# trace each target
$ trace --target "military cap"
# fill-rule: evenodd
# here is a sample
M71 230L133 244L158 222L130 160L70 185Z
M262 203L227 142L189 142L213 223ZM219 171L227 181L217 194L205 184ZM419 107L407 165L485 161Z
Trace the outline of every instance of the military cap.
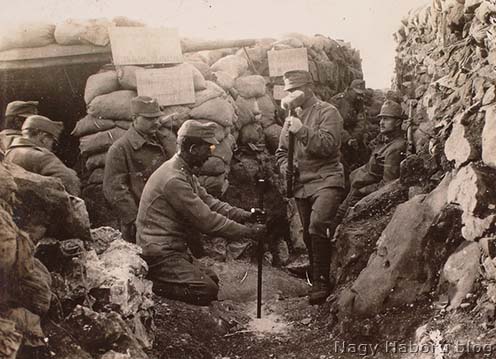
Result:
M164 113L160 111L159 105L156 99L146 96L136 96L131 101L131 110L133 114L145 117L154 118L159 117L164 115Z
M29 129L35 129L43 131L50 134L56 138L58 138L62 132L63 128L63 123L50 120L49 118L39 115L31 115L23 122L22 130Z
M379 115L376 117L392 117L396 118L403 119L404 117L401 105L394 101L390 100L386 100L383 104L380 111Z
M288 91L305 85L313 83L312 75L307 71L301 70L291 70L293 71L288 71L284 73L283 77L284 83L284 91Z
M186 120L179 129L177 133L178 137L193 137L200 138L204 141L208 143L215 144L219 144L218 140L215 137L215 131L217 127L213 122L202 123L198 121L194 120Z
M39 105L39 101L13 101L8 104L5 111L5 116L12 116L14 115L27 117L31 115L35 115L38 114L37 106Z
M362 94L364 93L366 89L365 85L365 81L360 79L356 79L352 81L349 87L356 92Z

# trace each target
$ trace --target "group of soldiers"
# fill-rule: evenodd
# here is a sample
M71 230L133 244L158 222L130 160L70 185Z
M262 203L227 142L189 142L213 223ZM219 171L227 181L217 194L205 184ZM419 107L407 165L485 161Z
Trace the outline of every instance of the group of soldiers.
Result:
M199 263L192 255L189 249L201 240L201 233L233 239L243 237L262 240L265 233L265 225L258 223L258 213L234 207L212 196L201 186L196 175L218 144L215 135L215 124L186 120L177 132L177 148L175 153L168 153L158 130L175 116L164 116L156 99L140 95L131 101L133 124L125 134L112 145L107 153L103 186L105 198L118 212L123 238L139 245L149 266L149 278L154 282L154 291L160 295L194 304L205 305L218 298L219 279L213 271ZM299 94L296 101L289 102L282 99L281 106L298 114L286 118L276 153L276 159L282 175L287 175L288 163L288 135L294 135L294 195L304 232L303 238L309 253L312 284L309 295L309 304L322 304L332 291L334 284L330 274L331 240L336 227L350 206L382 185L399 177L399 166L407 145L401 130L403 115L400 104L388 100L384 103L379 114L380 134L368 144L356 129L365 119L351 119L360 110L352 107L347 112L317 98L310 73L305 71L290 71L284 74L285 91ZM53 152L64 125L38 114L38 103L34 101L16 101L8 104L5 115L5 128L0 134L0 152L8 160L38 174L58 178L69 193L76 196L80 195L80 182L75 172L64 165ZM364 81L356 80L350 85L350 96L360 96L365 88ZM361 160L364 164L354 170L352 166L354 152L360 156L371 154L368 161ZM342 152L348 153L348 158L343 159Z

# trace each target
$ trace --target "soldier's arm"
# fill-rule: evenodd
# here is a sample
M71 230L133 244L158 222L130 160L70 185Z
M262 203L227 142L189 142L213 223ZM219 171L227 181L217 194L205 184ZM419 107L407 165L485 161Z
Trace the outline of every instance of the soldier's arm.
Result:
M406 144L405 146L398 146L394 148L385 155L384 162L384 172L382 180L383 183L387 183L396 179L400 177L400 164L404 156L406 148Z
M67 167L55 154L47 152L42 154L39 159L38 165L40 170L39 173L44 176L47 176L59 178L62 182L67 192L71 194L76 196L80 196L80 181L75 171Z
M208 205L211 210L216 212L220 214L239 223L244 223L247 219L251 217L251 213L247 211L240 208L234 207L229 204L218 199L208 193L203 186L202 187L195 177L195 180L199 189L199 197Z
M209 206L193 190L191 186L186 180L179 178L172 178L165 186L165 192L174 194L167 197L170 204L181 216L198 229L201 233L212 235L217 235L232 239L251 235L250 228L234 221L221 214L211 210Z
M318 128L311 128L307 126L303 126L295 135L307 152L317 157L324 158L339 151L341 144L341 139L343 128L343 121L338 111L333 107L329 107L321 111L322 119Z
M129 186L129 172L125 160L124 154L121 148L112 146L107 154L104 174L103 187L104 196L107 200L118 212L123 223L130 223L136 219L138 209Z
M277 149L275 153L275 155L278 167L281 169L281 173L284 173L287 166L288 160L288 121L286 121L281 131L278 148Z

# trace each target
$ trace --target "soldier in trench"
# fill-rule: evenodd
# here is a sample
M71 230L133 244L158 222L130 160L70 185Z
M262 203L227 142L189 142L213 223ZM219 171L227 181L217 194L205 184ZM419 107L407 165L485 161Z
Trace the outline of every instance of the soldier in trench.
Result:
M5 111L4 129L0 133L0 151L5 153L15 137L21 137L22 133L21 130L23 124L27 117L38 114L38 101L13 101L8 104Z
M382 106L378 116L380 119L380 134L370 144L373 149L370 157L368 163L358 168L351 173L350 178L351 186L350 191L338 210L338 214L336 219L338 223L344 218L349 207L354 206L360 199L377 190L386 184L400 177L400 164L405 155L407 145L404 133L401 128L404 117L401 105L391 100L386 100Z
M167 152L158 135L158 130L163 114L160 110L157 100L146 96L139 96L131 99L131 109L134 117L133 124L124 135L111 146L106 156L106 161L103 184L104 195L107 200L116 210L119 216L121 232L125 240L134 243L136 239L136 227L135 223L140 199L145 184L152 173L163 163L173 155Z
M208 305L211 301L216 300L219 289L219 279L213 271L200 264L191 254L188 246L200 240L200 233L234 239L242 237L260 239L265 233L265 226L255 223L256 217L253 213L234 207L211 196L199 183L196 173L208 159L219 142L215 138L215 125L211 123L203 123L193 120L188 120L179 128L177 142L177 153L157 169L150 177L144 188L137 215L137 244L143 248L143 255L149 266L149 278L154 282L154 290L158 295L198 305Z
M292 108L301 107L302 111L298 117L288 117L281 132L279 146L276 152L276 158L282 174L286 173L288 162L288 132L293 133L295 137L294 156L298 170L295 176L294 194L299 214L303 227L303 238L309 254L312 279L313 284L309 296L309 304L319 304L324 302L331 292L333 285L330 275L331 243L332 234L334 230L333 220L344 193L344 171L340 159L341 136L343 131L343 120L337 109L328 103L318 100L313 91L313 83L310 73L306 71L290 71L284 74L284 90L289 92L300 91L304 93L304 97L299 97L301 103L293 103Z
M80 185L80 181L75 171L69 168L52 152L63 129L63 123L59 122L53 121L46 117L38 115L32 115L25 120L22 126L22 135L13 139L6 153L5 159L14 163L24 168L25 170L45 176L54 177L60 179L67 192L75 196L79 196L81 190Z

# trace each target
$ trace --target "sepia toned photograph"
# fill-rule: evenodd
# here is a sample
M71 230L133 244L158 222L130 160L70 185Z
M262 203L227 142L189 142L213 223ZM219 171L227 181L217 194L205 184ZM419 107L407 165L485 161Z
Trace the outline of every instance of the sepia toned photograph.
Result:
M0 0L0 358L12 359L496 359L496 0L140 0Z

